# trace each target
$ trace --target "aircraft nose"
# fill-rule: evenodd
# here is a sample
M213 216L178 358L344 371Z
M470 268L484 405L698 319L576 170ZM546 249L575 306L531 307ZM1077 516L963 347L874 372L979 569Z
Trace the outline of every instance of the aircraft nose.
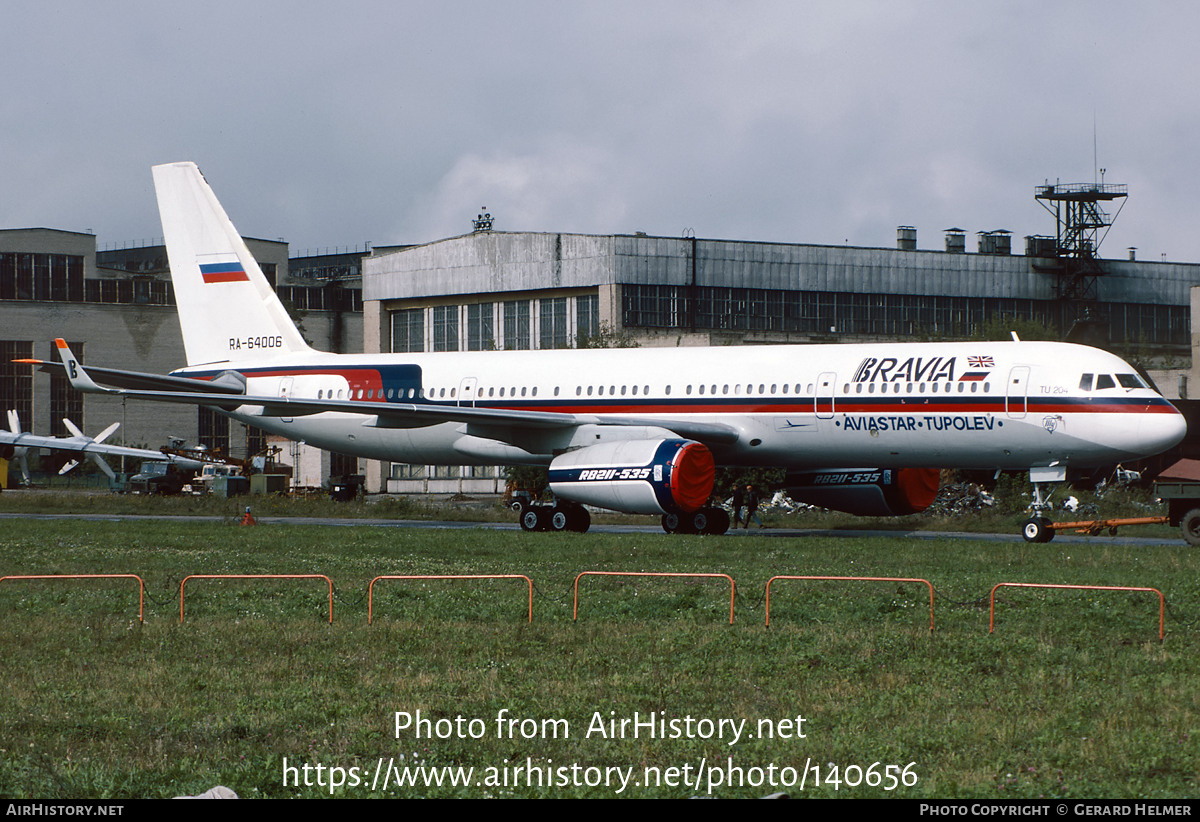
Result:
M1157 454L1168 450L1182 441L1187 432L1187 422L1180 412L1172 407L1170 413L1146 415L1141 428L1141 437L1147 455Z

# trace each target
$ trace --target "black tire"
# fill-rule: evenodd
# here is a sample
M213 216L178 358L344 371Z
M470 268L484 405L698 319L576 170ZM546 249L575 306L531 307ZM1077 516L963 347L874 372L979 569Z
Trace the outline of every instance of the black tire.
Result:
M1190 546L1200 546L1200 508L1193 508L1188 511L1180 521L1180 526L1183 538Z
M678 533L681 522L679 515L674 513L667 513L662 516L661 522L664 531L669 534Z
M1022 535L1025 541L1032 543L1047 543L1051 541L1055 534L1051 521L1044 517L1039 517L1035 516L1030 518L1023 524L1022 531Z
M548 512L547 522L549 530L557 532L567 530L570 522L570 510L556 506Z
M542 518L537 507L527 507L521 513L519 519L520 524L523 530L528 531L534 531L539 530Z
M723 509L719 508L708 509L710 513L709 520L709 529L707 533L714 535L722 535L728 532L731 523L730 514Z
M579 533L584 533L590 528L590 513L584 508L580 506L570 510L568 517L568 530Z

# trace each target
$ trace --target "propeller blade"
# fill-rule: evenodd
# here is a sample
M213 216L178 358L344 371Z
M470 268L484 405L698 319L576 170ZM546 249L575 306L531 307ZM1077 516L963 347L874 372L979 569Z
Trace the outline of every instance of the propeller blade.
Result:
M83 432L70 420L66 418L63 418L63 422L74 437L84 437Z
M96 443L101 443L121 426L119 422L114 422L100 433L93 441Z
M93 453L89 455L89 456L92 461L108 478L111 481L115 480L115 473L101 455Z

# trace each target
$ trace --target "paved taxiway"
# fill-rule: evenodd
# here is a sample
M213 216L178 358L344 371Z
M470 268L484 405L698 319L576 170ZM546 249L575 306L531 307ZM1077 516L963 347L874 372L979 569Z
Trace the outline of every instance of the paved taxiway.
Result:
M837 538L886 537L920 539L952 539L1017 542L1023 539L1019 533L982 533L972 532L908 531L889 529L811 529L781 527L773 528L730 531L724 538L740 539L749 535L773 538ZM259 525L317 525L339 527L366 527L432 529L478 529L502 531L520 531L519 524L500 522L467 522L399 519L305 517L256 517ZM66 514L0 514L0 521L11 519L51 520L62 519L102 522L153 520L189 522L229 522L227 517L190 515ZM1136 526L1114 536L1106 534L1096 536L1062 533L1056 535L1052 543L1108 545L1175 545L1185 547L1182 538L1141 537L1136 535ZM592 524L589 533L620 533L663 534L661 527L650 525Z

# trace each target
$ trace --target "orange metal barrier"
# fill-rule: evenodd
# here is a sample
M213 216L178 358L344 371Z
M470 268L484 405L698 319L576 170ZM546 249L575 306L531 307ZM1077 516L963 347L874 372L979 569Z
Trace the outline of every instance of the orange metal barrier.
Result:
M994 586L990 595L989 620L989 633L994 633L994 621L995 597L997 589L1004 587L1044 588L1053 589L1092 590L1139 592L1152 592L1157 595L1160 601L1159 634L1160 643L1164 637L1165 607L1165 599L1162 593L1157 588L1147 587L1105 586L1087 585L1022 583L1003 582Z
M478 575L385 575L376 577L370 582L368 590L368 623L371 624L373 619L373 587L378 580L454 580L477 579L524 579L528 586L528 622L532 624L533 606L533 584L531 579L525 575L515 574L482 574Z
M9 580L45 580L68 579L101 579L124 578L137 580L139 587L139 621L144 623L144 582L140 576L133 574L73 574L69 575L16 575L0 577L0 583Z
M325 575L315 574L197 574L186 577L181 581L180 590L180 624L184 619L184 589L187 582L193 579L324 579L328 585L329 624L333 623L333 584L331 579Z
M934 632L934 593L932 584L927 580L919 578L858 577L836 576L807 576L779 575L771 578L766 584L765 610L766 614L766 625L770 626L770 592L771 584L776 580L815 580L887 582L922 583L928 587L930 602L930 631Z
M574 583L574 610L573 619L577 621L578 613L579 585L580 579L585 576L618 576L641 577L681 577L704 578L722 578L728 580L731 586L730 619L730 624L734 623L735 581L728 574L714 573L651 572L619 572L597 571L584 571L577 576Z

